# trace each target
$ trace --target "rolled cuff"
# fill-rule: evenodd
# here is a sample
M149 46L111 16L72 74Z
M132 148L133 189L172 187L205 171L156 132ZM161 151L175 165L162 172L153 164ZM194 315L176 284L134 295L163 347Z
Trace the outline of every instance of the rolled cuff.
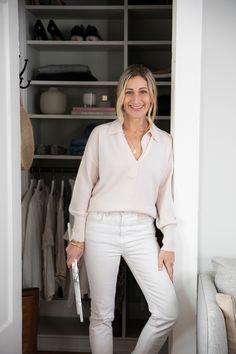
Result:
M177 228L176 224L169 224L171 225L167 225L161 229L162 232L164 236L162 241L163 245L161 249L166 251L170 251L175 252L176 248L176 240Z
M85 228L87 215L74 215L74 222L72 230L72 239L77 241L84 242L85 238Z

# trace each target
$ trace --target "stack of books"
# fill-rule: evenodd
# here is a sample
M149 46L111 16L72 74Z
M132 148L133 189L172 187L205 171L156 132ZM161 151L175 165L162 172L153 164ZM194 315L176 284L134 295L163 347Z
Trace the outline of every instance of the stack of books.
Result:
M115 107L81 107L77 106L72 108L71 114L82 115L115 115Z

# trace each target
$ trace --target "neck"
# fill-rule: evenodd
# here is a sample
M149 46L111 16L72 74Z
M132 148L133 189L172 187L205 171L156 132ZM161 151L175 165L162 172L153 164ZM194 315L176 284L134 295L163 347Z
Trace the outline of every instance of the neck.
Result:
M142 119L136 119L138 120L131 119L127 117L124 119L123 128L124 130L134 132L143 132L147 130L149 126L149 123L146 117L145 117Z

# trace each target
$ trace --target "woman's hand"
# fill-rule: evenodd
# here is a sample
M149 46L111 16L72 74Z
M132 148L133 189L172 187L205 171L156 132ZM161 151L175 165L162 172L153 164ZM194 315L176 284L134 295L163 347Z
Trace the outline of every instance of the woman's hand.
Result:
M66 248L67 258L67 264L68 268L70 268L74 260L75 260L79 261L83 254L84 250L83 248L80 248L70 243L69 244Z
M175 257L175 252L169 251L167 251L161 250L159 254L158 265L158 269L161 270L163 269L163 266L165 266L169 276L172 282L173 282L174 265Z

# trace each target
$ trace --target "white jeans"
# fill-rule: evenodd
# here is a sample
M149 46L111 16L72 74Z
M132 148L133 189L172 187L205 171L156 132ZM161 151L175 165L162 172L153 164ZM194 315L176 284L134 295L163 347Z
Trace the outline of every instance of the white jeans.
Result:
M176 320L178 315L178 304L173 284L170 279L164 266L162 271L158 271L158 260L159 248L155 236L155 229L152 217L142 214L124 212L98 213L93 212L88 215L86 227L86 244L84 256L90 288L91 304L90 329L89 327L91 349L93 354L113 354L112 322L114 317L115 294L117 277L119 268L120 258L122 256L132 272L146 299L151 315L141 333L135 348L132 354L157 354L166 340L170 331Z

